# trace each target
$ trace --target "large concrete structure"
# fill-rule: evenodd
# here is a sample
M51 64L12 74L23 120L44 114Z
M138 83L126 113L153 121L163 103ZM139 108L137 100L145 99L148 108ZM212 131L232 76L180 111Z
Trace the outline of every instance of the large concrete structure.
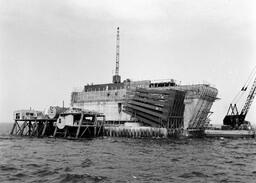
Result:
M213 103L215 100L218 92L216 88L204 84L192 85L178 85L172 80L165 82L153 82L149 80L141 81L134 81L127 80L121 83L114 83L95 85L90 85L84 86L83 91L77 92L73 92L71 98L71 104L73 107L77 107L104 113L107 121L127 121L131 120L131 116L123 112L123 107L126 100L129 100L127 93L129 93L132 89L137 87L144 88L166 89L170 88L178 90L185 91L186 93L184 102L185 106L184 113L184 129L198 129L203 128L206 122L207 122L207 118Z
M128 80L125 81L121 83L113 83L94 85L85 85L83 91L77 92L72 92L71 99L71 106L74 107L84 108L85 109L97 111L105 114L106 118L106 120L111 121L129 121L131 117L127 114L123 112L123 106L125 102L126 98L127 91L131 88L138 87L143 87L148 85L149 81L144 81L132 82Z

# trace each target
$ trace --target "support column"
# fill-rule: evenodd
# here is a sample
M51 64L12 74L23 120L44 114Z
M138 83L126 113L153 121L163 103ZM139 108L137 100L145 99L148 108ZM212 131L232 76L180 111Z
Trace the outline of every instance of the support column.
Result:
M78 129L77 128L76 138L78 138L80 131L80 130L82 123L84 115L84 114L85 113L81 112L81 118L79 122Z
M66 138L68 130L68 129L67 125L64 130L64 138Z
M53 137L55 137L58 129L57 125L56 124L54 132Z
M43 137L45 133L48 123L48 121L46 121L44 122L44 126L41 136Z
M94 137L96 137L97 133L97 125L98 127L97 120L97 115L95 115L94 118Z
M29 121L29 125L28 126L29 128L28 135L31 136L31 121Z
M27 121L24 121L21 128L20 133L20 134L18 135L23 136L23 134L24 130L27 125Z
M13 125L12 129L10 133L10 135L13 135L14 130L16 129L16 124L17 126L16 122L17 123L16 119Z

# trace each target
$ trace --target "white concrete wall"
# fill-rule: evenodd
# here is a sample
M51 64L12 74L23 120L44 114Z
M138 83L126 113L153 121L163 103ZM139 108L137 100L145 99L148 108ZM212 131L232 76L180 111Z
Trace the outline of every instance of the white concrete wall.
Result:
M204 127L205 124L207 120L206 120L211 108L214 101L216 97L218 92L216 88L209 87L202 85L194 85L190 87L186 85L183 89L187 90L187 93L184 101L185 105L184 116L184 129L191 128L199 128Z
M184 129L186 129L190 126L189 125L193 119L195 115L197 106L199 101L199 99L185 99L184 104L185 102L184 117Z
M102 113L104 113L106 117L106 120L130 120L130 115L127 114L122 111L119 114L118 103L121 103L121 101L103 101L101 102L95 102L77 103L73 104L73 108L74 107L82 108L88 110L93 110ZM122 106L123 108L123 103Z
M126 89L121 89L117 90L107 90L101 91L83 92L78 92L74 100L77 101L81 102L104 101L110 101L121 100L125 99L126 95Z

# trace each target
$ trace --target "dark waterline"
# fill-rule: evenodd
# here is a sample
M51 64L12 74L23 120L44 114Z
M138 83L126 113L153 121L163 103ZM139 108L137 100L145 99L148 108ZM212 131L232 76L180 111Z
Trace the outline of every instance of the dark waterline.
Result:
M226 139L222 140L216 139L140 139L116 138L110 138L76 141L60 139L44 138L40 139L36 138L18 138L9 136L8 132L11 128L11 124L0 124L0 182L88 182L255 182L256 176L256 143L255 139Z

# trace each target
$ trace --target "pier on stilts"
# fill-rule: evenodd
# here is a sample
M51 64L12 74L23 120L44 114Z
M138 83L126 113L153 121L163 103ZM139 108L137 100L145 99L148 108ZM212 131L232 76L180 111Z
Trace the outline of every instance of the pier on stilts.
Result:
M102 114L97 112L80 110L81 109L71 109L61 114L60 115L56 123L55 129L53 135L53 137L62 137L71 139L86 138L99 137L104 135L104 134L105 115Z
M15 119L14 122L10 135L21 136L30 136L39 137L50 136L53 134L54 128L54 122L57 120L51 119Z
M97 112L71 108L66 110L58 115L59 116L52 119L44 115L44 118L40 118L37 116L37 112L29 110L25 110L15 111L15 116L14 123L10 135L17 136L42 137L55 137L75 139L84 138L102 137L104 134L105 115Z

